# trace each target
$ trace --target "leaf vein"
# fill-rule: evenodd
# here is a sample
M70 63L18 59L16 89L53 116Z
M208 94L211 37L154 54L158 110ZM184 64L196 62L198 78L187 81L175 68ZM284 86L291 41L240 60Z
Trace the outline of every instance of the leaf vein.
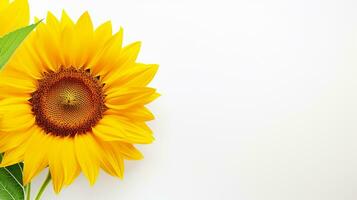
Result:
M18 180L11 172L12 171L8 170L5 166L4 168L6 171L6 172L10 174L16 182L17 183L19 184L23 191L24 193L24 187L23 186Z
M0 184L3 188L3 190L7 192L9 194L12 199L16 200L12 194L8 191L4 185L0 182Z

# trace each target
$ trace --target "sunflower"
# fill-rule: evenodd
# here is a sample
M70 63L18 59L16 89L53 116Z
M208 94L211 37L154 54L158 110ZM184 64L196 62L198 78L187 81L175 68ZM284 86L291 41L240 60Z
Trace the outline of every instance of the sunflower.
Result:
M141 153L132 144L149 144L154 140L152 132L145 122L154 118L152 113L144 106L159 96L156 90L147 86L154 76L158 68L157 64L144 64L136 62L141 43L136 42L124 47L122 46L123 29L112 35L112 27L110 22L106 22L94 30L89 14L85 12L75 24L63 10L61 19L57 19L53 14L48 13L45 23L39 24L36 30L32 32L0 74L0 118L0 151L5 153L1 166L7 166L20 162L24 162L23 180L25 186L42 170L48 166L52 179L54 190L58 193L63 186L69 185L82 171L92 185L95 181L100 167L111 175L122 178L124 169L123 160L137 160L142 158Z
M29 21L29 8L27 0L16 0L10 3L8 0L0 0L0 36L2 36L9 32L13 31L24 26L28 25Z

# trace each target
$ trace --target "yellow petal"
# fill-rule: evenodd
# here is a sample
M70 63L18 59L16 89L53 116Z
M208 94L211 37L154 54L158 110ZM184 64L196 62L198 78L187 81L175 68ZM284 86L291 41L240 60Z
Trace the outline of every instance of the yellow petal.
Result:
M0 123L1 125L0 130L3 132L22 132L27 130L32 127L35 123L35 120L33 116L31 115L22 115L24 116L14 118L13 116L11 119L11 116L5 117L3 116L0 120L1 120Z
M32 47L39 58L41 62L41 64L40 68L42 69L42 68L46 70L47 71L56 71L58 68L58 51L58 42L54 39L52 33L51 35L49 31L44 23L40 23L37 28L36 32L32 33L36 35L37 40L35 41L28 41L31 42L33 46Z
M24 185L26 185L40 172L48 165L47 151L44 150L46 149L50 149L52 144L51 140L53 136L50 136L43 132L41 128L37 128L32 131L32 132L30 140L28 144L28 146L24 156L24 166L23 179Z
M109 55L110 60L108 60L105 62L102 61L99 65L103 68L101 72L102 75L104 75L104 81L105 81L112 76L115 76L115 74L120 73L133 66L138 55L141 47L141 42L135 42L123 48L119 55L116 51L114 51L108 52L113 55ZM110 63L108 63L108 61L110 61Z
M84 12L80 17L77 22L75 26L75 30L80 34L89 34L89 37L91 34L89 33L93 33L93 25L90 16L88 12ZM88 35L83 38L80 39L83 39L85 43L86 42L88 41L86 37L88 37Z
M67 26L74 27L74 23L73 22L66 12L65 10L62 10L61 24L61 28L62 30Z
M65 185L68 185L72 183L74 179L78 176L80 172L80 168L78 163L76 157L74 142L73 138L65 138L61 144L62 145L61 150L61 154L62 158L61 160L66 162L63 162L64 176L64 181Z
M31 82L27 80L23 80L16 78L0 76L0 89L1 91L0 96L16 96L20 97L25 96L30 96L31 93L35 91L36 91L36 86Z
M108 142L112 147L116 153L117 154L119 154L123 155L124 158L130 160L139 160L143 158L143 156L132 144L123 142L115 141L113 142Z
M156 91L156 89L147 87L137 87L135 88L121 88L115 91L112 91L105 94L107 94L106 101L107 102L111 104L124 104L136 102L140 102L145 99L153 95Z
M49 168L53 182L54 192L59 193L63 186L68 185L73 182L73 180L80 174L80 169L76 159L74 146L74 142L73 138L68 138L54 137L51 142L53 143L48 151Z
M89 133L85 133L87 134L81 134L83 135L78 134L74 137L76 157L80 167L92 186L94 184L98 175L100 163L101 163L100 158L100 153L101 149L93 137L93 135Z
M102 48L107 41L112 37L112 25L110 21L108 21L104 23L97 28L94 33L94 45L93 49L97 50ZM90 59L92 57L91 55Z
M59 29L59 25L54 16L50 13L48 13L48 21L54 25L50 26L49 24L40 23L37 27L36 32L34 32L37 39L35 41L32 37L28 42L31 43L30 49L32 47L39 58L41 65L36 67L42 72L45 71L57 71L62 64L63 58L61 51L60 36L61 33ZM27 52L23 53L26 54Z
M48 65L45 63L49 61L40 60L39 54L36 49L37 44L41 43L42 39L34 39L39 35L33 32L26 38L24 43L16 50L16 52L9 61L1 72L1 77L10 77L28 81L33 83L33 84L37 83L37 79L40 79L42 76L43 69L49 67L42 67ZM39 26L41 27L41 23Z
M54 29L55 32L58 33L60 32L60 23L57 18L53 15L54 14L48 11L47 14L46 20L46 24Z
M150 111L150 110L145 107L133 107L135 108L131 108L124 110L119 110L109 109L104 113L111 115L111 114L123 116L123 117L136 121L149 121L154 119L155 118L153 114Z
M76 67L82 67L86 64L89 55L92 50L92 44L94 32L93 29L93 25L90 17L88 13L89 12L85 12L78 20L74 28L75 33L74 34L75 38L74 43L75 54L71 56L73 56L73 66ZM97 49L94 50L97 51Z
M116 111L120 111L123 110L137 107L141 107L151 102L160 96L160 94L156 93L149 95L140 97L137 99L133 99L127 102L124 103L126 104L117 104L119 103L112 101L114 100L108 101L106 102L106 106L110 109L112 109Z
M131 66L129 65L134 64L137 58L141 48L141 43L142 42L138 41L124 47L121 54L119 58L119 59L113 64L117 66L117 70L121 70L125 69L126 66Z
M7 98L1 99L0 102L0 111L3 106L15 105L20 104L29 104L28 103L28 98L24 97L9 97ZM25 106L27 105L23 105Z
M60 191L64 184L65 175L64 174L63 164L62 164L64 161L62 156L60 155L62 150L62 144L61 146L62 140L62 138L58 137L53 137L50 141L49 149L45 150L48 152L48 160L49 170L51 174L52 181L54 190L57 194Z
M120 153L116 152L110 144L102 142L99 142L103 151L101 166L107 173L113 176L120 177L118 178L123 178L124 170L124 161L123 157Z
M94 74L103 76L111 72L115 66L113 64L115 60L117 60L120 54L122 47L123 29L120 29L120 31L111 37L102 48L98 50L98 52L89 60L88 65L91 69Z
M5 152L1 163L0 166L0 167L4 167L16 164L16 163L18 164L23 161L25 152L26 152L28 142L26 140L24 143L20 144L15 148L12 149Z
M94 33L94 35L96 43L99 41L102 41L98 43L103 43L107 41L112 35L112 26L111 21L108 21L102 24L98 27L96 29Z
M105 141L120 141L132 143L140 143L144 144L147 143L151 143L154 139L151 130L147 128L144 128L135 122L130 122L113 115L105 115L101 121L93 128L93 132L96 136Z
M0 36L1 36L7 33L15 30L24 26L28 25L29 21L29 8L27 0L15 0L1 12L0 13ZM1 4L3 5L7 3L3 1Z
M3 152L16 148L24 143L28 138L26 133L29 133L29 131L23 132L9 132L3 133L5 132L0 133L0 151Z
M1 100L0 101L0 115L2 118L19 117L23 115L32 114L31 108L32 110L32 108L28 101L27 103L26 101L26 97L8 97L10 98L5 98Z
M75 47L74 42L75 44L74 27L72 26L66 26L62 32L61 39L61 48L63 56L63 65L67 67L73 66L74 68L73 64L74 62L73 55L75 55Z
M9 1L7 0L0 0L0 12L4 12L2 11L4 10L8 7L9 3Z
M21 102L24 100L21 98L6 98L0 101L0 131L5 132L21 132L26 130L32 127L35 123L35 118L32 113L30 104ZM17 102L19 103L14 103Z
M39 48L36 46L40 43L43 43L42 40L37 38L38 34L36 32L32 32L26 39L24 43L19 47L14 55L10 60L1 73L2 76L7 77L15 77L19 79L24 79L30 81L34 84L37 84L37 80L42 78L43 71L49 69L46 63L50 62L46 60L42 60L41 56L36 49Z
M120 71L119 71L115 74L110 75L105 81L106 85L105 85L104 89L110 92L111 90L115 90L119 87L142 87L147 85L152 80L156 73L158 69L158 65L154 64L150 65L140 64L136 64L136 65L126 70Z
M89 65L93 64L93 60L97 60L99 57L98 55L101 55L101 50L103 50L105 45L112 36L112 26L110 21L106 21L108 22L104 23L97 28L94 32L90 42L88 40L87 43L91 43L91 45L88 49L87 54L87 59L84 67L87 68L92 68Z

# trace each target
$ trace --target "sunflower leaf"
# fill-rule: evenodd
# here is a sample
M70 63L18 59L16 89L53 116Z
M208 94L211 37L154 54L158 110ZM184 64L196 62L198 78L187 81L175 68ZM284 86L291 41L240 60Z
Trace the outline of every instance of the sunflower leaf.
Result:
M25 191L24 187L22 183L22 173L23 165L22 163L18 163L11 166L0 168L0 199L3 200L23 200L25 196ZM0 154L0 161L2 158L2 154Z
M36 23L19 29L7 34L4 36L0 38L0 69L4 66L11 57L15 51L20 45L27 36L41 21Z

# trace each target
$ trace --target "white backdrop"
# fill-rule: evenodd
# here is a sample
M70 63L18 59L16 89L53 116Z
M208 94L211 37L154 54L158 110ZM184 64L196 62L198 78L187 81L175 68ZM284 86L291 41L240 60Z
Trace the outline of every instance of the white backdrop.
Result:
M226 0L149 0L102 0L98 1L78 0L66 0L56 1L30 0L32 16L44 18L48 9L59 16L64 7L75 20L85 11L89 11L96 25L110 19L117 30L123 25L125 42L144 41L139 61L160 64L160 70L151 86L158 88L163 96L150 106L158 119L149 123L155 132L156 140L153 144L139 147L145 155L144 161L126 162L125 180L121 181L102 173L94 187L90 187L83 175L56 197L51 187L46 190L44 199L85 200L199 200L353 200L357 199L357 122L357 1L351 0L269 0L232 1ZM38 187L46 175L42 173L34 182L34 187Z

